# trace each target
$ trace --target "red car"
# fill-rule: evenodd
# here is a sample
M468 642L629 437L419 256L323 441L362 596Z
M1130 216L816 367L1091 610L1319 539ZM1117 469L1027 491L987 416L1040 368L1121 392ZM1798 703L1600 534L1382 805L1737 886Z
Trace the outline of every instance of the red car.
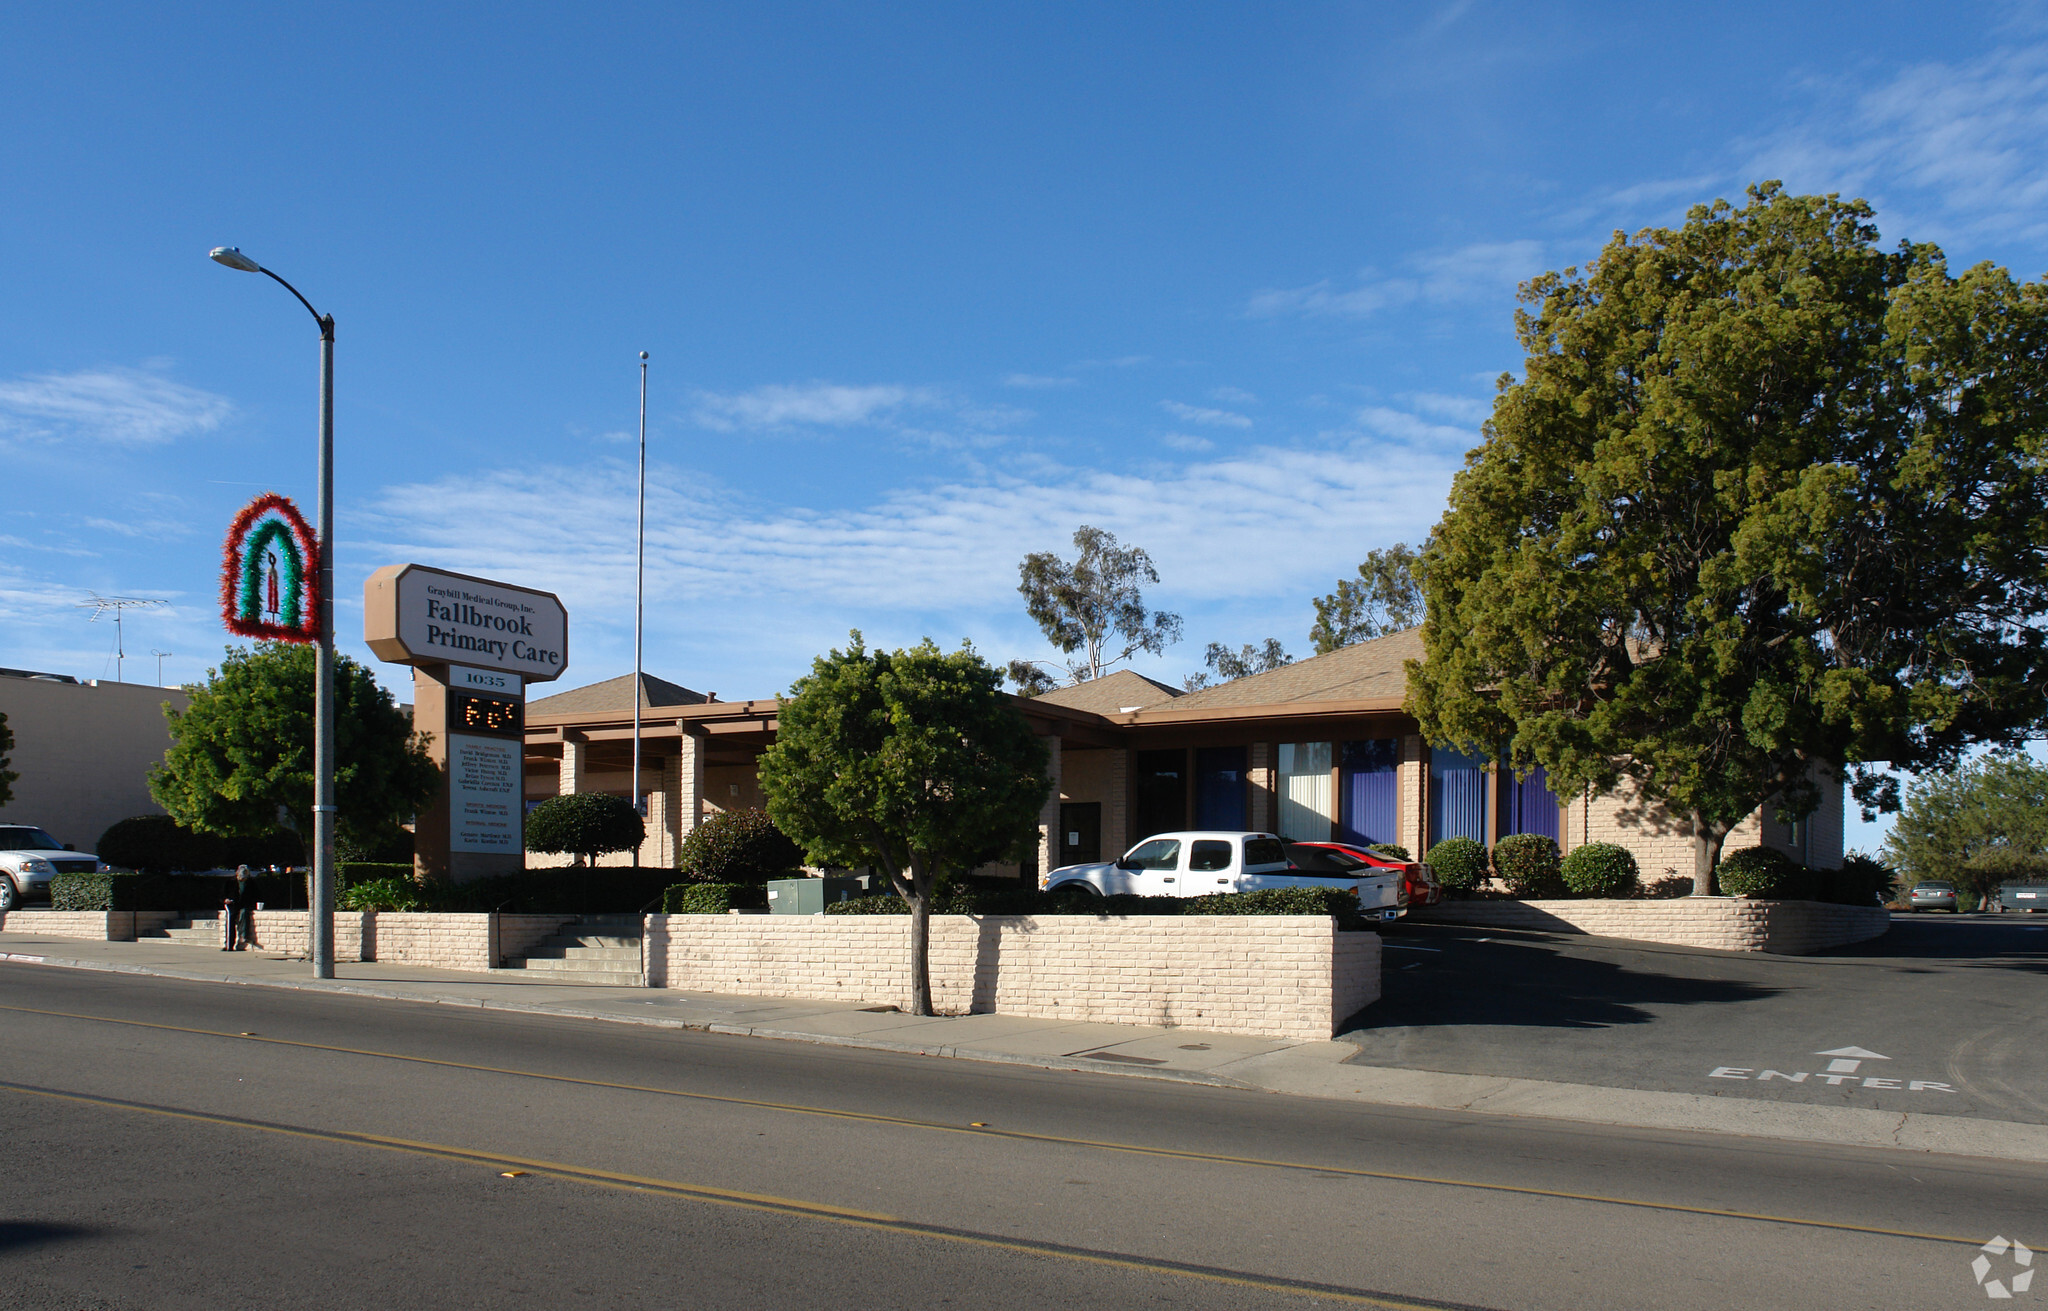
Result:
M1355 844L1335 842L1311 842L1298 844L1339 852L1376 867L1402 871L1407 904L1412 908L1439 904L1443 898L1442 888L1434 879L1427 865L1420 862L1403 861Z

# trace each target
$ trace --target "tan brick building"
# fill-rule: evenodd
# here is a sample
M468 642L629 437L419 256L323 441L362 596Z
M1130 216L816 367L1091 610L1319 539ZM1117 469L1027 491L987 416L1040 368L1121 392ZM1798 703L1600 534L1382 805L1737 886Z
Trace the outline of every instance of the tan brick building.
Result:
M1522 780L1486 761L1428 747L1405 710L1405 661L1423 654L1419 631L1410 630L1186 695L1128 670L1018 703L1047 744L1055 792L1042 815L1037 869L1114 857L1151 833L1190 828L1265 830L1293 838L1397 843L1418 854L1446 836L1470 836L1490 844L1512 833L1546 833L1566 850L1589 841L1613 841L1634 851L1646 878L1691 871L1691 826L1625 789L1607 797L1555 796L1540 773ZM649 864L670 862L680 836L716 809L761 804L753 764L774 735L777 701L724 702L648 676L642 680L643 762L637 790L649 800L650 839L640 858ZM631 676L533 701L526 717L526 792L530 804L558 792L604 791L631 796ZM1764 842L1815 866L1838 867L1842 853L1842 788L1827 779L1821 808L1801 825L1783 825L1759 811L1728 836L1728 850Z

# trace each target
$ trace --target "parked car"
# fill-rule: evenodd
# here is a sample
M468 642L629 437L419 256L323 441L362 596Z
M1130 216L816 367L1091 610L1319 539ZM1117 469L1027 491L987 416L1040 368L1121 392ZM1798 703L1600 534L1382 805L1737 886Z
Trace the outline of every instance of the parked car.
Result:
M1421 862L1401 860L1356 844L1337 842L1315 842L1294 845L1314 846L1345 853L1373 867L1401 871L1409 907L1424 907L1439 904L1443 899L1443 889L1428 866Z
M1998 904L2005 910L2025 911L2029 913L2048 912L2048 884L2005 884L1998 890Z
M1912 911L1945 909L1952 913L1958 910L1957 890L1954 884L1941 881L1926 881L1915 885L1908 891L1907 906Z
M57 873L95 872L103 867L92 853L79 853L59 842L41 828L29 825L0 824L0 912L12 910L25 901L51 899L50 882Z
M1192 831L1158 834L1141 841L1117 861L1074 865L1051 870L1041 878L1040 887L1050 892L1066 891L1084 897L1122 894L1187 897L1285 887L1314 886L1343 888L1358 895L1363 913L1388 921L1401 914L1403 891L1398 871L1382 871L1359 865L1340 869L1336 860L1312 860L1319 868L1304 869L1289 858L1288 843L1272 833Z

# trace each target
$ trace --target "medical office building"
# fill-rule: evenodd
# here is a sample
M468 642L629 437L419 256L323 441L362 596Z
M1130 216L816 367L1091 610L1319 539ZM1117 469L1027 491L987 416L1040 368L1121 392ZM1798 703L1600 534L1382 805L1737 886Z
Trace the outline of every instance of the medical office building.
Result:
M1115 857L1149 834L1189 828L1270 831L1295 839L1399 844L1418 856L1442 839L1463 835L1489 844L1514 833L1544 834L1567 850L1590 841L1613 841L1634 851L1646 880L1692 870L1691 826L1624 790L1603 798L1555 795L1540 770L1523 779L1482 759L1428 746L1405 710L1405 661L1423 656L1419 630L1409 630L1189 694L1126 670L1017 703L1044 741L1056 790L1042 815L1037 861L986 870L1032 876L1040 869ZM649 676L641 679L642 765L636 789L631 769L633 679L629 676L531 702L526 719L526 794L529 805L556 793L594 791L646 796L649 818L645 863L670 863L682 835L716 810L761 804L754 764L775 735L776 700L724 701ZM1788 826L1761 810L1730 834L1725 849L1767 843L1813 866L1838 867L1843 850L1840 784L1828 781L1820 809L1806 821Z

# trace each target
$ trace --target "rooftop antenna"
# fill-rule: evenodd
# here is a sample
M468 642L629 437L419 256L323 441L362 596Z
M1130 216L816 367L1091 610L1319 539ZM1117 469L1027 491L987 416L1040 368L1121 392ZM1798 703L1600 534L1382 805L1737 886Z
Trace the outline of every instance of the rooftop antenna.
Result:
M117 683L123 681L122 664L125 658L125 651L122 624L124 610L135 608L147 608L167 605L164 599L119 597L104 597L91 592L91 599L77 604L77 608L89 608L93 612L88 618L89 622L96 621L109 610L114 614L117 628Z
M162 660L176 653L152 649L151 653L157 660L157 686L162 687Z

